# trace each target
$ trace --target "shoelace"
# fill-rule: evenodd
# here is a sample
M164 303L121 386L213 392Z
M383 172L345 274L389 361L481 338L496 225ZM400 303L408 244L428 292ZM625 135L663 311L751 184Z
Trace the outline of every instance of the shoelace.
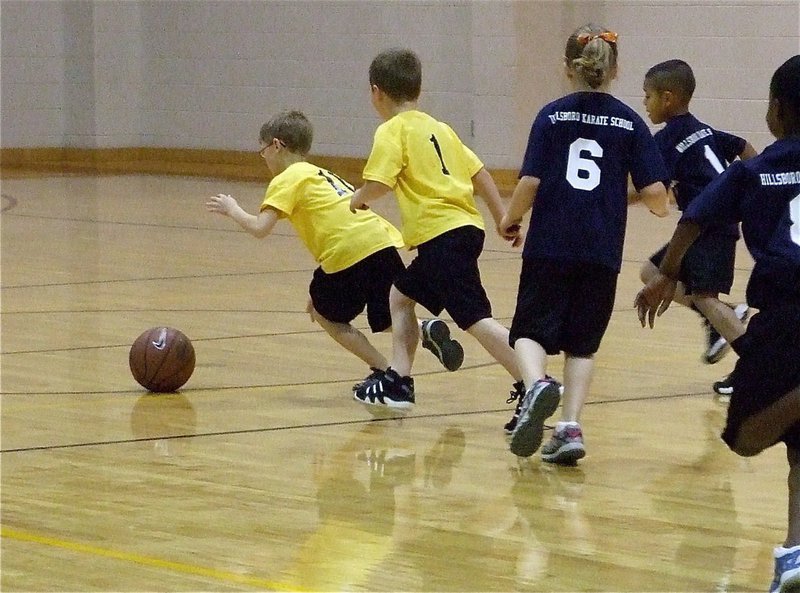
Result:
M515 401L519 398L521 394L516 390L514 390L510 392L510 396L509 397L506 401L507 405Z

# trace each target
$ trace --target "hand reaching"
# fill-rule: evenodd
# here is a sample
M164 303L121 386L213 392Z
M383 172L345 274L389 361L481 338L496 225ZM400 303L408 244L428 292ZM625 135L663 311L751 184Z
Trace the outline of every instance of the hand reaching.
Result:
M660 273L658 273L641 289L635 298L634 305L637 309L638 316L642 327L645 327L647 322L650 328L654 327L655 318L662 315L666 311L674 297L676 286L676 281L669 278Z
M224 194L218 194L218 195L210 197L206 203L206 207L208 211L224 215L230 215L230 212L239 205L232 196Z

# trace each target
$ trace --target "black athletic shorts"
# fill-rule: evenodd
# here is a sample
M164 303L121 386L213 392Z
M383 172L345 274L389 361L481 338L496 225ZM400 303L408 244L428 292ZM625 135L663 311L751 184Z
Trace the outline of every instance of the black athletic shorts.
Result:
M329 274L318 267L314 272L309 291L315 310L327 320L338 323L349 323L366 308L369 326L373 332L381 332L391 327L391 320L389 302L389 294L393 281L404 269L404 264L396 248L390 247L377 252L341 271Z
M733 448L741 424L749 417L764 409L800 385L800 302L789 302L774 310L762 310L751 318L745 334L731 344L740 357L731 376L733 391L729 405L726 426L721 438ZM780 440L793 448L800 449L800 421L783 434Z
M734 281L734 270L737 238L723 235L702 233L690 247L683 258L678 278L685 287L686 294L729 293ZM650 261L658 267L661 263L667 249L666 245L650 257Z
M480 320L492 317L491 306L482 284L478 264L478 259L483 249L485 234L483 230L473 226L464 226L446 232L418 246L416 257L394 282L400 292L424 307L434 315L438 315L445 309L459 328L466 330Z
M615 299L618 273L608 267L593 263L571 262L537 258L523 258L516 308L510 332L509 343L513 347L517 339L524 338L532 339L542 346L549 355L557 354L562 351L574 356L589 357L597 351L610 321Z

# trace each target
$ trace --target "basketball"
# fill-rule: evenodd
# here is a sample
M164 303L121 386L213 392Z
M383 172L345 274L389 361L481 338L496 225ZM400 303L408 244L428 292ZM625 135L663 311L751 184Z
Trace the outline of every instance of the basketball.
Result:
M195 365L195 353L193 345L187 336L177 329L169 327L154 327L143 332L132 344L129 354L129 366L135 380L149 391L158 393L173 392L185 384L192 375Z

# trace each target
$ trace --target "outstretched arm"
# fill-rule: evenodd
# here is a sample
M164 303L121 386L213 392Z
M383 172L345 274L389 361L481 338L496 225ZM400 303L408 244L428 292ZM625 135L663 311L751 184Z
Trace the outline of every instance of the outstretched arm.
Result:
M531 176L523 176L519 180L513 192L510 204L507 211L500 224L501 233L507 232L515 229L519 233L520 224L524 215L530 210L536 197L540 182L539 178ZM521 238L513 243L515 247L521 242Z
M628 203L631 204L640 201L644 203L653 214L659 217L666 217L669 213L669 196L666 188L662 182L656 182L645 187L637 193L630 191L634 187L629 184Z
M250 214L240 207L238 203L231 195L219 194L216 196L212 196L206 203L206 207L208 211L230 217L235 221L245 230L250 234L257 238L263 238L270 234L279 218L278 212L272 208L268 208L256 215Z
M669 243L667 250L659 268L659 272L640 290L635 299L634 305L637 309L639 319L643 328L647 322L652 329L656 316L660 316L669 306L674 296L681 263L686 252L700 234L701 228L696 222L679 222Z
M368 203L383 196L393 189L382 183L375 181L366 181L362 187L355 191L351 198L350 207L351 212L355 213L358 210L365 210L369 208Z
M485 168L482 168L472 177L472 181L475 193L481 197L487 205L494 221L498 234L506 240L511 242L513 246L517 246L521 241L519 234L519 224L514 229L512 224L505 228L501 226L506 213L504 205L498 189L491 175Z

